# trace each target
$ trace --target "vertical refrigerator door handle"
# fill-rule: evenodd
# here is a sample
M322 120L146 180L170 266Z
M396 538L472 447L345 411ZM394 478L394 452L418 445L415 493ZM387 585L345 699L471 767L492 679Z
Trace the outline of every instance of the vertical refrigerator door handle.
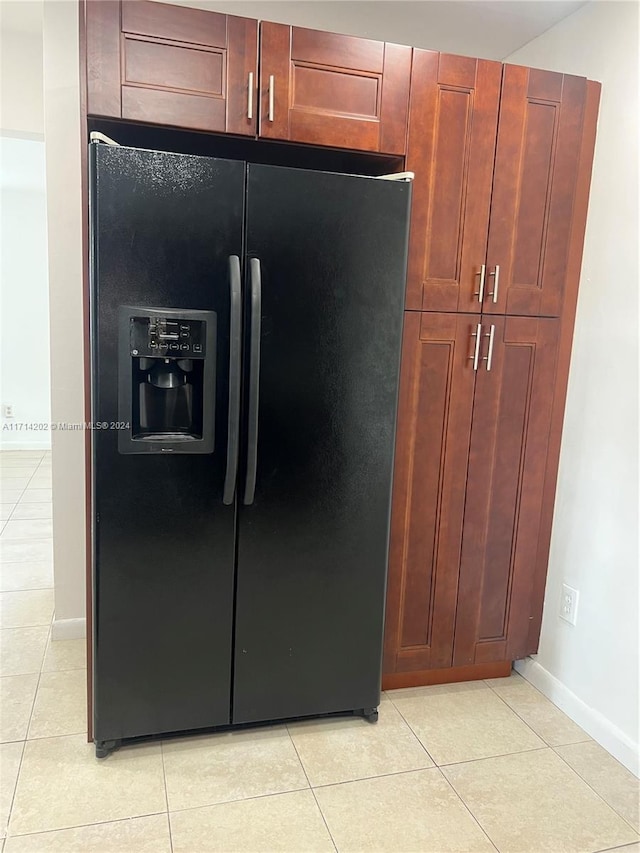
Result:
M254 502L257 468L258 423L259 399L260 349L261 323L261 268L259 259L251 258L249 263L250 277L251 310L250 329L249 380L247 455L246 483L243 503L248 506Z
M240 261L239 256L233 255L229 257L230 291L230 320L229 377L228 425L227 454L227 464L223 492L223 504L230 505L234 499L238 460L238 440L240 411L241 353L241 284Z

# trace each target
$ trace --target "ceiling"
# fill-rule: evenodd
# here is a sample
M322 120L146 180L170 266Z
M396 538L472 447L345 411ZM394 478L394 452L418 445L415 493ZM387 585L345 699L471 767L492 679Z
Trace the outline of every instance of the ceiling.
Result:
M245 16L359 35L422 47L494 59L503 59L584 5L582 0L425 0L421 2L353 0L346 2L339 0L274 0L219 2L215 0L168 0L176 3ZM35 35L42 32L42 0L0 0L0 25L3 30ZM44 0L47 4L57 4L61 0Z

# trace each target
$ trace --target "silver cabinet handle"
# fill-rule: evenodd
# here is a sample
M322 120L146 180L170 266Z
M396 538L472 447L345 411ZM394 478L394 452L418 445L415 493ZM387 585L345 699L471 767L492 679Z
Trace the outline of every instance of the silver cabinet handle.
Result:
M251 120L253 117L253 105L254 83L254 73L249 71L248 78L248 90L247 113L247 118Z
M486 367L486 371L491 371L493 353L494 341L495 329L495 325L492 324L490 328L490 332L485 334L486 337L489 337L489 342L488 346L487 355L482 359L487 361Z
M480 280L479 287L478 291L474 291L474 295L478 297L478 302L483 303L485 282L486 269L486 265L482 264L479 272L474 275L480 276Z
M489 277L494 276L494 285L493 290L489 292L489 296L493 297L493 304L497 303L498 297L499 279L500 269L499 265L496 265L495 270L489 273Z
M275 82L274 75L269 75L269 96L268 119L270 122L274 122L274 98Z
M478 370L481 336L482 328L482 324L478 323L476 329L476 331L471 333L471 338L475 338L474 354L468 358L473 361L473 370L476 371Z

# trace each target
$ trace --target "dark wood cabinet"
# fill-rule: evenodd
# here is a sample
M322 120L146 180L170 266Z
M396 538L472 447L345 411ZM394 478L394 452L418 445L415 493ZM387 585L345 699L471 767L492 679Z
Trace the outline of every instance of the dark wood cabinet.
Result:
M489 322L471 314L406 312L396 456L385 645L385 672L397 673L507 661L531 653L528 635L538 531L544 489L553 396L548 392L554 383L558 345L559 321L554 319L492 317Z
M412 70L407 167L416 173L412 205L405 343L401 375L385 640L384 685L394 687L438 681L488 677L490 669L537 651L568 370L594 142L599 86L583 78L415 50ZM478 331L477 370L469 347L472 330Z
M407 168L415 172L406 308L419 310L479 312L531 316L559 316L562 304L578 171L587 81L583 78L416 49L413 61L407 160Z
M485 263L502 70L501 63L443 54L434 51L414 50L406 168L415 172L412 207L406 307L415 310L481 312L480 292L482 267Z
M483 350L476 379L456 615L454 666L518 659L536 650L528 644L529 621L533 602L532 591L548 454L553 397L549 392L555 381L559 336L559 320L546 318L492 317L482 323Z
M255 135L257 122L257 21L195 9L141 0L102 1L86 3L87 105L89 114L200 130Z
M259 133L261 137L332 147L404 155L412 48L365 39L266 22L260 24L260 122Z
M474 315L407 312L405 316L391 531L385 648L385 672L399 672L451 666L457 591L457 572L451 569L459 564L462 538L467 470L475 378L473 359L478 322Z
M504 70L494 174L487 256L488 285L486 289L484 310L493 313L533 316L559 316L562 308L575 199L578 186L578 169L587 92L587 79L517 66L505 65ZM499 267L499 281L497 287L495 273Z

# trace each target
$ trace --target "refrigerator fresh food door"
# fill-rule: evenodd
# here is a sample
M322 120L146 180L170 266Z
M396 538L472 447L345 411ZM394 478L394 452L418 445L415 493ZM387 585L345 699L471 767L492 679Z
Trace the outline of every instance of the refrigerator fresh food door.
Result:
M410 184L268 166L248 165L245 306L245 372L239 503L233 721L237 723L376 707L379 703L383 622L397 393L404 300Z
M235 476L235 443L228 431L230 389L234 422L237 361L229 365L239 325L230 341L232 302L239 313L245 168L243 163L94 144L90 146L91 181L92 397L94 428L93 435L94 646L93 653L94 739L101 741L230 723L230 704L236 500L232 487L223 495L226 480Z

